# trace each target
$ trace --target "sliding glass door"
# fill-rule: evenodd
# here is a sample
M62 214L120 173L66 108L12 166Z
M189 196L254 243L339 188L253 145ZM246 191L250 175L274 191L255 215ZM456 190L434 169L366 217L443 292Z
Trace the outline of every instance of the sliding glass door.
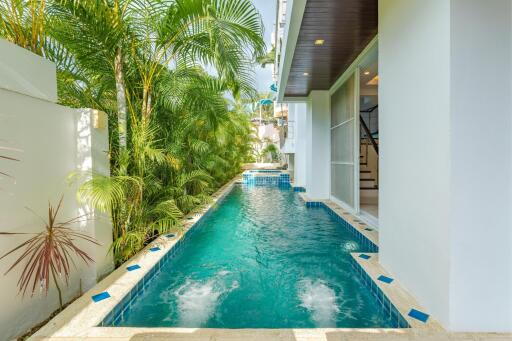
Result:
M354 73L332 94L331 101L331 196L354 209L358 206L358 197L356 190L355 182L359 181L356 176L358 169L355 159L359 157L355 144L358 125L356 111L359 109L356 101L357 91L357 79Z

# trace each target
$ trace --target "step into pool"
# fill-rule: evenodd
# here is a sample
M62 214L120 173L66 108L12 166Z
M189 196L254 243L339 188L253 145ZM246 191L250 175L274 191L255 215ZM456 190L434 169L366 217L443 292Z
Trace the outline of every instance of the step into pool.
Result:
M353 267L350 252L371 252L347 227L336 220L323 207L307 208L290 186L267 186L235 185L231 192L201 220L197 224L192 233L147 285L109 325L136 327L268 328L306 328L325 327L358 328L393 328L398 327L375 298Z

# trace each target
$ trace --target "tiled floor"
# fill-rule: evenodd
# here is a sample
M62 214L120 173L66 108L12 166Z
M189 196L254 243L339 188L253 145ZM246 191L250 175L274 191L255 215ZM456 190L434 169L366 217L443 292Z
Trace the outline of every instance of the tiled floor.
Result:
M378 219L378 205L376 204L361 204L360 206L360 210L372 216L373 217Z

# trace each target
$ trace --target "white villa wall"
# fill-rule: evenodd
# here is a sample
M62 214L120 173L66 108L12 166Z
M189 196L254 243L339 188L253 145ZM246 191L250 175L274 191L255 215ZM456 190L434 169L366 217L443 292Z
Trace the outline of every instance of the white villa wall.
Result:
M510 211L512 204L512 142L510 136L512 111L511 100L511 0L482 1L472 0L381 0L379 4L380 138L380 194L379 201L380 259L384 266L395 275L444 326L453 331L512 331L512 222Z
M386 268L397 276L403 284L413 292L419 301L443 323L449 322L449 260L450 244L448 235L449 203L448 195L450 166L449 143L449 26L449 2L444 0L380 0L379 5L379 99L380 176L379 201L380 260Z
M46 100L53 102L57 101L56 67L53 63L38 56L25 49L12 44L0 38L0 88L6 89L33 97Z
M24 89L4 89L5 83L0 82L0 145L20 149L21 152L11 151L2 153L18 158L20 162L0 160L0 171L13 175L16 181L4 177L0 178L0 232L39 232L43 226L39 218L24 207L28 207L46 220L49 200L56 205L61 195L65 197L59 220L63 221L90 212L89 220L75 227L94 237L101 243L100 247L89 244L80 244L95 260L95 264L87 267L77 260L78 269L74 270L69 288L63 291L66 302L79 293L80 282L84 291L91 287L101 277L113 268L112 258L107 253L111 240L111 224L107 217L95 214L90 208L77 203L75 187L69 185L66 179L71 172L78 170L108 174L109 164L106 152L108 148L108 137L105 119L100 113L90 109L76 110L57 105L49 101L37 98L30 90L26 95L19 93ZM17 295L16 283L22 267L4 276L3 274L16 258L11 256L0 262L0 300L4 309L0 309L0 340L9 340L41 321L58 308L58 298L55 290L51 290L47 298L38 288L33 297ZM14 62L16 58L9 60L9 75L22 75L19 84L26 84L25 71L47 67L47 62L38 57L25 58L26 51L3 43L0 47L0 64L6 65L4 56L19 52L18 64ZM2 254L25 240L28 236L0 236L0 249ZM32 89L38 89L47 82L38 78ZM0 69L0 79L5 80L4 69ZM45 73L34 73L38 77L43 77ZM94 120L98 123L94 129Z
M452 160L450 182L451 202L450 295L450 330L478 331L512 331L512 220L509 213L512 207L512 196L510 190L512 186L512 99L510 95L512 87L512 0L481 1L477 0L451 0L451 84L450 123L451 141L450 150Z

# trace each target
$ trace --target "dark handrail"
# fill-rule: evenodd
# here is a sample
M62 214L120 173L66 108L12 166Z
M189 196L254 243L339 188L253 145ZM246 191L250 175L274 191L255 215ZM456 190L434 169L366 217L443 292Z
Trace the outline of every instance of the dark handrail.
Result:
M365 132L365 133L370 140L375 151L377 155L379 154L378 147L378 146L368 127L364 121L364 120L360 114L360 122L362 127Z
M360 113L370 113L377 109L378 107L378 105L376 105L374 106L364 110L361 110Z

